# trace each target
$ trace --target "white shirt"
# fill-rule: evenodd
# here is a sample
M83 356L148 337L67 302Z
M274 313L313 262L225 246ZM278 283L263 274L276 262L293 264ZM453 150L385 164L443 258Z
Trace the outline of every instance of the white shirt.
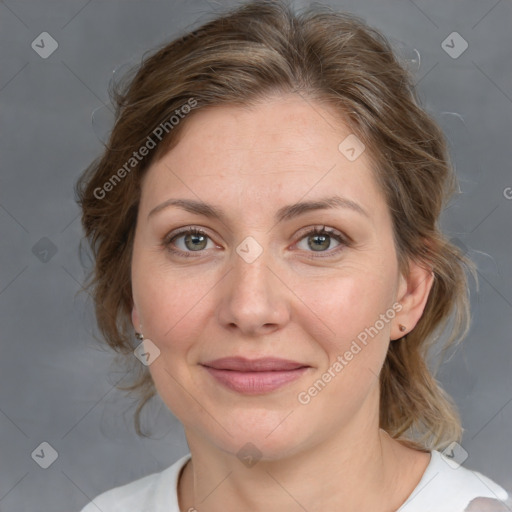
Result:
M463 512L472 500L478 497L491 498L508 503L508 495L505 490L488 478L479 473L460 466L455 468L452 460L447 458L438 451L432 451L430 462L419 483L406 501L397 512ZM163 471L151 474L127 484L109 490L99 495L80 512L160 512L180 512L178 504L177 488L179 473L190 457L189 453ZM498 510L511 510L498 503Z

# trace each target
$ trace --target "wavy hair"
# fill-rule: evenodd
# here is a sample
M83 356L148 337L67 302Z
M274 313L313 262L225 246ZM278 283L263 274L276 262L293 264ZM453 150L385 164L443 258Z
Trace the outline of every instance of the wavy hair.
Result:
M82 225L94 256L94 266L85 287L93 296L98 325L106 343L128 361L133 361L133 328L129 319L133 303L130 276L131 256L142 178L148 167L176 144L182 128L195 110L218 105L252 105L278 94L299 93L304 99L329 106L340 114L353 133L365 143L372 162L372 170L383 191L393 219L393 231L400 270L406 274L412 260L433 271L434 280L423 315L413 330L401 339L391 342L380 376L380 427L392 436L423 450L441 448L461 437L462 430L455 406L439 385L427 363L432 347L452 347L466 335L470 318L466 269L476 275L469 259L443 235L439 227L439 216L457 187L443 131L420 104L412 76L383 35L358 17L317 5L297 14L282 1L252 1L222 14L149 54L127 79L111 91L117 119L102 155L86 169L76 184L77 199L82 210ZM135 415L135 430L143 437L139 416L145 404L157 393L150 374L141 364L133 364L133 384L119 388L136 392L139 402ZM180 111L191 99L196 103L193 111L159 139L155 148L134 164L130 159L160 124Z

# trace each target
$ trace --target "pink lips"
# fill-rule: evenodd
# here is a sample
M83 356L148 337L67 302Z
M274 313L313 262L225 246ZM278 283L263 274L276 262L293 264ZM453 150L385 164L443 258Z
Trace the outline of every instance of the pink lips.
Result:
M263 394L277 389L292 381L297 380L310 366L294 361L275 358L264 358L251 360L239 357L228 357L202 363L203 367L220 383L234 391L245 394Z

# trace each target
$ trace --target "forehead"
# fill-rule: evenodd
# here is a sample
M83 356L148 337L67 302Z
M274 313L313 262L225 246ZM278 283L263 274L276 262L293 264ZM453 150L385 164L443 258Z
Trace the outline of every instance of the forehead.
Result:
M149 208L173 195L212 202L228 202L235 208L240 206L278 209L280 203L310 199L335 193L341 194L378 214L383 214L386 206L371 169L371 159L366 150L333 108L305 99L298 95L270 98L252 107L228 106L216 106L195 111L185 122L177 145L149 168L144 179L142 201Z

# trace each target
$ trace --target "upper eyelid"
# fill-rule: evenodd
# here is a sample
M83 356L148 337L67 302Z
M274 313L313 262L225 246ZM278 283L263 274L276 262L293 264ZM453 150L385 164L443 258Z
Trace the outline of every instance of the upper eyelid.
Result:
M347 245L352 243L352 239L342 231L324 224L316 224L299 229L295 236L297 239L295 243L301 241L304 237L314 235L315 231L324 232L330 236L339 237L342 243ZM191 232L198 231L205 235L214 243L216 243L213 237L209 234L208 229L197 225L191 225L179 228L177 232L173 231L165 236L163 240L164 244L169 244L174 240Z
M311 232L315 230L320 231L325 231L329 234L336 234L342 237L349 239L350 237L340 230L330 226L326 224L314 224L300 229L296 231L296 236L309 234ZM209 235L210 229L202 226L196 225L189 225L173 230L164 236L164 239L171 239L177 236L181 235L186 234L190 231L200 231L212 238L210 234Z

